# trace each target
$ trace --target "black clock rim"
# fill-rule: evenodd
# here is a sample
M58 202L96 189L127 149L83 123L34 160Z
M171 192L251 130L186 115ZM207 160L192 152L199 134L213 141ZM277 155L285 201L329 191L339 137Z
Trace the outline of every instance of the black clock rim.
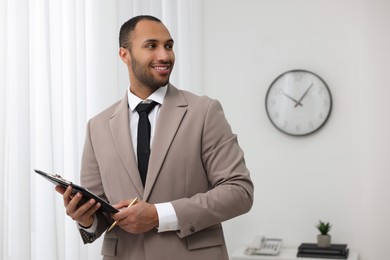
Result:
M324 80L317 74L311 71L304 69L293 69L284 72L274 79L270 85L269 85L265 98L265 107L267 116L274 127L283 133L286 134L290 136L299 137L307 136L319 131L326 123L330 117L333 107L333 101L332 94L328 86ZM304 72L309 73L317 77L322 81L326 88L329 94L330 102L329 111L325 119L322 123L322 124L312 131L306 133L300 134L296 134L285 131L277 126L270 117L267 105L268 96L270 91L272 87L278 79L284 76L286 74L291 73L294 72Z

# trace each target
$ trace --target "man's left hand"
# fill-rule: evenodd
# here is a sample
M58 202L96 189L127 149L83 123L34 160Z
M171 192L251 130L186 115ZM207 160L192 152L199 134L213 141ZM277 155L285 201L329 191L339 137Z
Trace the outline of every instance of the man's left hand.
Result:
M119 212L111 215L111 216L123 230L133 234L140 234L148 231L158 226L158 216L157 211L154 205L142 201L138 201L133 205L128 208L127 207L131 202L131 200L126 200L112 206L120 210Z

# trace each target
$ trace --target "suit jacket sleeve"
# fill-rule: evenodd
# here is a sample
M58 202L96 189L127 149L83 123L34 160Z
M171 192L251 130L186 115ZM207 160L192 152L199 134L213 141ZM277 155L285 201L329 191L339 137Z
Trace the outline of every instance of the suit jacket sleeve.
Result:
M81 174L81 183L84 187L86 185L90 191L107 201L107 199L104 194L100 175L99 171L99 167L93 151L93 148L90 136L90 122L88 122L83 155L82 159ZM97 229L95 233L89 233L82 229L79 229L80 234L84 243L85 244L94 242L107 228L109 224L109 216L99 210L96 214L98 223ZM89 173L87 174L83 174L83 171Z
M253 202L253 184L250 178L248 169L245 164L244 154L238 144L237 135L233 134L231 128L224 115L222 107L218 101L209 99L208 107L205 112L202 132L201 145L201 154L205 172L206 172L210 188L207 192L203 192L196 194L192 197L179 199L172 202L177 215L180 228L178 235L182 238L206 228L220 223L224 221L249 211Z

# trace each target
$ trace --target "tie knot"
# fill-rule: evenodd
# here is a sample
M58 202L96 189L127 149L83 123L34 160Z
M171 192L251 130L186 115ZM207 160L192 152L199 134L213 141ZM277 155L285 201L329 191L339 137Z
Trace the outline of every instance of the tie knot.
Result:
M136 108L135 108L138 113L141 114L142 112L146 112L146 114L149 114L152 109L157 105L157 102L153 101L149 101L151 102L142 102L138 104Z

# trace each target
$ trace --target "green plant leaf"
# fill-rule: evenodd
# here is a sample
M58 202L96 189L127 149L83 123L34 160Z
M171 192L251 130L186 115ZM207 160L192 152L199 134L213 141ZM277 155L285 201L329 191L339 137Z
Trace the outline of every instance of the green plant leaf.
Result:
M320 232L323 235L327 235L329 232L332 226L329 222L324 222L320 220L318 224L317 223L316 227Z

